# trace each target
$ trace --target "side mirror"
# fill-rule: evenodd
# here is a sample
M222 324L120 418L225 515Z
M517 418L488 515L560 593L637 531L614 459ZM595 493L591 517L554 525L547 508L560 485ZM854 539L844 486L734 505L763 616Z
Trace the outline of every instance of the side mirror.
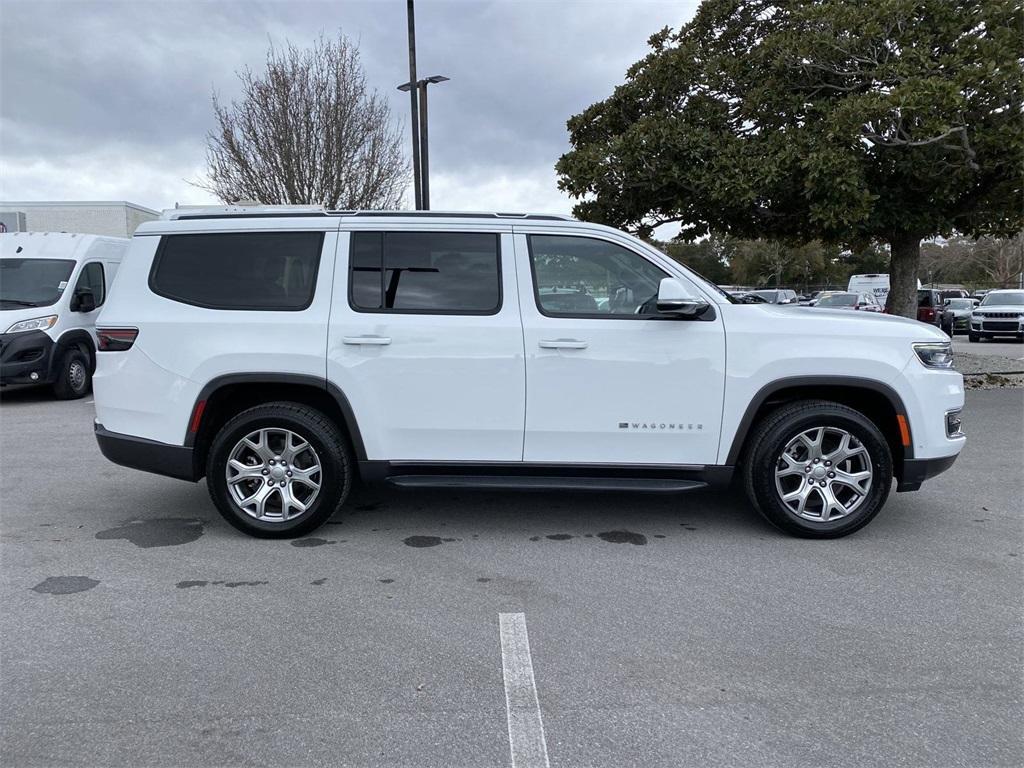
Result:
M75 294L71 303L71 311L86 313L91 312L96 309L96 305L95 298L91 290L87 289L79 289Z
M708 302L702 299L692 296L678 279L672 278L663 278L660 283L657 300L657 310L662 313L675 315L681 317L696 318L706 312L710 306Z

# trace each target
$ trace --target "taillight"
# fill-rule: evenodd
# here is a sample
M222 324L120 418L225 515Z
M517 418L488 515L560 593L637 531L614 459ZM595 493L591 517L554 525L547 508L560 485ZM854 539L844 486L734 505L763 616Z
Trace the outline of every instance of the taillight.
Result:
M98 346L100 351L122 351L130 349L134 343L138 335L138 329L122 328L108 328L104 329L97 329Z

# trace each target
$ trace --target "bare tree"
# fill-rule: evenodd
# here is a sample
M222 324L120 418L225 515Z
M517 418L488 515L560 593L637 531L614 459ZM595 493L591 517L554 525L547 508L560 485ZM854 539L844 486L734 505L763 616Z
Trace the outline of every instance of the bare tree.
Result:
M242 84L242 97L226 106L214 92L212 100L218 128L207 135L207 180L197 184L226 202L253 200L265 204L322 204L330 208L355 209L392 209L400 206L410 176L408 163L402 150L401 128L392 118L387 102L377 91L368 89L357 47L343 35L332 41L321 35L310 49L300 49L287 41L282 49L270 44L264 72L256 73L247 68L237 74Z

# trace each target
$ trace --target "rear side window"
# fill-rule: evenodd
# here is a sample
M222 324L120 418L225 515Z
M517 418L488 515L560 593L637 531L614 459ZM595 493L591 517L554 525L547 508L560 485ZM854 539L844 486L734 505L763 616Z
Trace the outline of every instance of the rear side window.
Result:
M230 310L267 310L292 311L305 309L312 302L323 239L322 232L254 232L248 233L187 234L165 236L157 253L150 277L150 287L154 293L176 301L208 308Z
M501 307L499 239L497 234L483 233L407 232L352 232L351 237L349 279L350 304L356 311L437 314L495 314Z

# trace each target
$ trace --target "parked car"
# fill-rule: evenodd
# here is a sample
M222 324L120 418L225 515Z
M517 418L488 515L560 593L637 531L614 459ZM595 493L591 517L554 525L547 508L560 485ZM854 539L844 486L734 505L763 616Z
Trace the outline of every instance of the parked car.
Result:
M813 306L816 300L821 293L821 291L811 291L798 296L798 303L802 306Z
M969 340L971 342L1005 336L1015 337L1018 342L1024 342L1024 290L992 290L987 293L970 317Z
M820 308L848 309L881 313L885 310L875 299L873 293L863 292L858 293L842 292L831 292L818 299L814 306Z
M890 287L890 281L889 274L860 274L851 276L848 283L847 291L853 293L867 292L872 293L879 305L885 308ZM921 289L921 282L917 279L917 288Z
M310 532L342 508L354 483L384 482L408 488L453 488L681 491L743 479L750 502L777 526L795 535L819 538L843 536L867 524L882 507L896 478L898 491L910 491L953 464L964 443L958 420L964 401L962 376L952 368L951 341L937 329L888 315L735 304L730 297L644 241L610 228L549 215L332 212L310 207L174 210L138 228L99 321L100 358L95 380L96 436L103 454L116 463L195 482L205 476L212 500L228 523L256 537L291 537ZM549 287L585 285L596 306L566 308Z
M975 300L968 298L953 298L945 300L942 313L941 327L948 335L953 336L957 331L967 332L969 328L971 315L977 304Z
M989 293L991 289L980 289L975 291L971 294L971 298L979 300L979 301L983 299L987 293Z
M767 299L757 293L737 291L729 294L731 296L735 299L737 303L744 304L762 304L769 303Z
M965 289L940 289L939 292L944 303L948 299L962 298L966 299L970 298L970 294Z
M768 303L786 305L797 303L797 295L795 291L790 289L774 289L770 290L756 290L751 293L762 298Z
M938 290L932 289L918 289L917 294L918 304L917 319L922 322L937 326L941 326L942 309L943 301Z
M49 385L59 399L81 398L90 390L96 355L95 320L129 242L126 238L103 237L89 234L52 233L0 233L0 329L5 329L0 336L0 387L19 385Z

